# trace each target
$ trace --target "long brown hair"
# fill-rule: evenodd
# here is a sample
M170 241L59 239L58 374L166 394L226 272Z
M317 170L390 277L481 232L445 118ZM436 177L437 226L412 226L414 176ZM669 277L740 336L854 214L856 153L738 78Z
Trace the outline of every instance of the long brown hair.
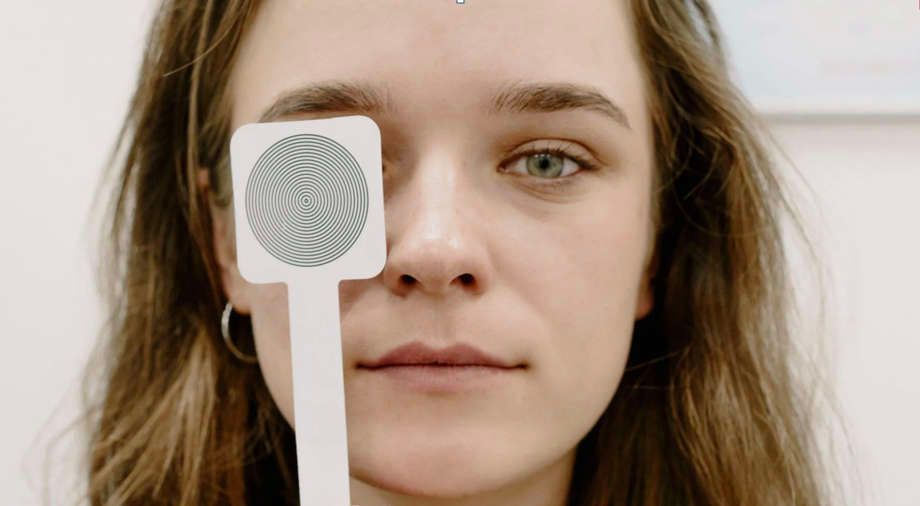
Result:
M822 372L797 348L792 331L796 316L780 220L787 215L809 245L768 149L768 135L727 77L717 23L706 1L629 0L629 8L644 69L654 133L658 267L653 312L636 324L627 368L611 404L578 448L569 501L570 506L645 505L820 505L830 503L834 478L822 459L815 431L818 400L831 394ZM174 504L188 505L297 504L293 434L270 397L259 368L238 363L222 345L218 322L226 299L220 284L211 238L211 215L196 181L197 168L207 167L214 200L224 209L231 203L227 164L230 109L226 86L239 42L257 6L255 0L163 0L150 31L136 89L110 165L117 168L105 223L106 252L99 265L110 314L94 359L86 366L85 393L91 432L86 466L91 505Z

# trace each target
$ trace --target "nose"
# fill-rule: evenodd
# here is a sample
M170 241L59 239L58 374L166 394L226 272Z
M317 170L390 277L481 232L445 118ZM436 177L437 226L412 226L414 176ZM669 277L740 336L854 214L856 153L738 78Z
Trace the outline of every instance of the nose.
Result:
M442 297L448 296L453 292L472 294L479 293L486 289L490 278L488 260L484 239L487 220L483 218L485 210L480 204L470 177L464 177L460 162L447 157L433 158L411 170L401 166L396 172L400 174L412 174L405 182L397 179L385 189L385 211L387 230L388 255L382 274L385 285L399 296L409 296L414 291Z

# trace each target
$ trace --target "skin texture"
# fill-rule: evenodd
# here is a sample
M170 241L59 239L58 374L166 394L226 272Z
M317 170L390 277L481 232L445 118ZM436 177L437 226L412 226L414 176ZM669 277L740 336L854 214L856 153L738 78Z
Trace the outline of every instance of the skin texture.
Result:
M640 68L624 4L608 0L581 0L575 9L568 0L415 1L278 2L265 1L243 41L231 81L232 129L254 121L284 91L329 78L365 80L386 84L398 114L368 114L380 127L383 146L387 260L383 271L372 279L342 281L339 293L353 503L364 505L564 505L578 441L589 431L613 397L626 363L634 322L651 311L654 237L651 209L652 139ZM293 420L286 286L282 284L254 285L241 277L235 263L232 210L212 207L215 219L214 237L225 291L237 312L251 315L257 351L267 385L286 420ZM525 367L488 390L439 395L411 391L356 365L416 339L438 348L464 341ZM593 86L622 108L631 126L626 127L591 109L487 115L488 97L507 82L569 82ZM522 152L546 147L548 141L600 165L598 170L579 169L576 161L564 158L566 176L527 171L539 158ZM572 183L559 189L541 189L540 184L568 176ZM284 119L327 117L335 114L301 114Z

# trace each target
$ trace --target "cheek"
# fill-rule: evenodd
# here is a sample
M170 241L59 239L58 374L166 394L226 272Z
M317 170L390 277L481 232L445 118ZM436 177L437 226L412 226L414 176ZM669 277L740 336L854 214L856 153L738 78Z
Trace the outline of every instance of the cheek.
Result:
M545 342L537 348L541 351L536 372L548 411L559 425L580 433L587 432L609 403L619 385L631 343L639 281L647 240L648 229L642 220L618 207L614 209L600 207L568 216L556 226L542 229L541 234L549 231L554 240L540 242L545 245L536 258L530 253L535 269L528 270L532 276L520 278L528 286L520 292L529 297L529 303L546 324Z
M288 423L293 424L293 401L289 330L287 290L285 284L270 284L268 285L254 285L252 289L257 292L252 309L252 321L257 355L265 382L275 402Z

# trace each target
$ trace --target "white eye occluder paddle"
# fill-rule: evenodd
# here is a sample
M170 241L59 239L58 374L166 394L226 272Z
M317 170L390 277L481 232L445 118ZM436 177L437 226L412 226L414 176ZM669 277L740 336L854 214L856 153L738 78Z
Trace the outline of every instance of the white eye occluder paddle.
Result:
M230 144L237 260L240 274L251 283L287 283L293 386L294 416L300 504L323 506L350 506L346 419L338 287L342 279L368 279L382 271L386 258L380 130L370 117L359 115L330 118L245 124L234 132Z

